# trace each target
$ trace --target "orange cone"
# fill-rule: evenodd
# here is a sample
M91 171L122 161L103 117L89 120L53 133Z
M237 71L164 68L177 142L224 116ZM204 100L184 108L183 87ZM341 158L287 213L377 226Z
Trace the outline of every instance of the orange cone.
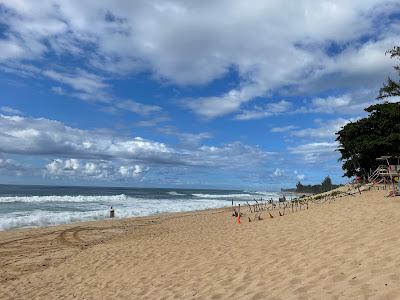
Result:
M240 224L241 224L240 215L239 215L237 219L237 223Z

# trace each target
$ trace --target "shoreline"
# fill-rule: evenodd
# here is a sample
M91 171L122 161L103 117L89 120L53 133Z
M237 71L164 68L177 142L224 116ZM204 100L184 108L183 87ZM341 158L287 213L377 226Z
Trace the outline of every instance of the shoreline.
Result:
M261 195L249 192L233 192L226 191L215 192L208 190L198 192L194 190L186 190L181 193L167 189L162 192L155 190L144 191L133 189L128 193L118 190L94 191L90 190L80 191L73 189L67 191L61 190L42 191L44 190L28 190L26 191L15 191L0 197L0 231L18 228L33 228L51 226L93 220L103 220L109 218L109 210L111 206L115 209L116 217L120 218L156 215L160 213L190 211L212 208L229 207L232 199L236 202L240 202L244 204L246 199L248 200L272 197L277 200L278 196L277 192L266 192Z
M82 221L78 221L66 223L50 225L43 226L21 227L16 227L8 229L0 229L0 241L2 233L6 232L19 231L41 230L52 229L57 229L54 227L65 227L87 225L92 225L96 223L108 222L131 221L138 219L138 220L143 219L148 219L162 217L162 218L167 217L177 217L182 216L183 218L185 214L189 214L189 215L203 212L223 210L231 210L231 206L221 206L223 207L201 209L184 211L170 212L163 212L155 214L142 216L119 217L99 219Z
M203 209L183 211L171 212L164 212L153 214L148 215L136 216L118 217L118 215L113 218L107 217L103 219L84 220L65 223L41 226L23 227L17 227L6 229L0 229L0 239L3 232L29 230L33 230L48 229L56 227L72 226L89 225L96 222L121 221L133 219L149 218L156 217L161 217L173 215L190 214L194 214L198 212L204 212L216 210L226 210L232 208L229 206L221 206L223 207ZM118 210L115 211L118 212Z

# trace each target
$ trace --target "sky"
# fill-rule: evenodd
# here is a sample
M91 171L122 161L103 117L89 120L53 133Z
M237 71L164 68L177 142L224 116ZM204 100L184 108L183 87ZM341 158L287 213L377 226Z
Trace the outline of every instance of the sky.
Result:
M335 134L344 124L366 116L364 108L374 103L379 89L392 73L394 62L384 52L398 44L400 35L400 3L396 1L355 0L351 1L304 0L294 1L187 0L49 1L0 0L0 183L154 187L236 188L241 189L270 190L294 186L298 180L305 184L319 183L328 175L336 182L346 182L341 169Z

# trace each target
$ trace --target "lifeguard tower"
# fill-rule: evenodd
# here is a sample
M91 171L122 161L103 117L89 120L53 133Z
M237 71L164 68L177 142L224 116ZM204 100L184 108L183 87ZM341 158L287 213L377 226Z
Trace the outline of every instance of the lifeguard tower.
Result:
M372 183L385 184L391 184L394 192L395 188L395 182L399 180L400 162L400 156L381 156L375 160L380 161L387 163L378 166L375 171L371 172L368 177L368 181Z

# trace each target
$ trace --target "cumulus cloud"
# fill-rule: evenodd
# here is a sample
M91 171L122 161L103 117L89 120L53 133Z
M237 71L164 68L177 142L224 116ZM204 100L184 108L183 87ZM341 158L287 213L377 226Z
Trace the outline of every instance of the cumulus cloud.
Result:
M266 152L258 147L246 145L236 142L219 146L212 146L198 145L192 148L177 148L156 141L148 140L138 137L133 138L114 135L110 133L84 130L67 126L61 122L47 119L0 115L0 126L3 130L0 134L0 153L62 157L75 159L110 160L128 160L137 164L195 166L201 166L208 167L213 166L230 168L235 166L240 167L260 164L270 157L271 153ZM186 139L192 141L192 146L209 136L201 133L199 136L186 134ZM64 162L64 168L73 170L78 164L73 159Z
M51 155L68 156L78 158L86 157L89 158L122 158L139 160L144 161L154 161L167 162L173 159L171 157L174 151L164 144L143 139L139 137L131 138L119 138L95 132L69 127L60 122L42 118L38 119L25 117L0 115L0 126L3 130L0 134L0 152L18 154L45 155Z
M75 177L98 179L109 179L113 180L117 179L136 178L140 176L150 168L142 165L119 165L114 162L99 160L89 160L67 159L54 159L45 166L44 173L46 176L55 177L67 177L71 176Z
M136 165L132 166L120 166L119 169L119 173L124 177L137 177L141 175L144 172L149 170L149 167L146 167L142 165Z
M76 90L77 96L83 99L94 98L107 99L103 93L95 94L108 88L102 76L92 74L96 71L115 77L145 72L158 80L180 85L198 85L210 83L230 72L238 73L239 85L223 93L185 101L185 106L203 117L212 118L229 114L242 110L244 105L255 98L265 96L274 91L317 91L330 90L334 86L339 89L360 87L367 84L375 86L390 69L391 61L382 54L397 42L400 29L390 16L399 12L400 8L396 1L364 0L335 2L329 1L255 1L246 6L242 1L194 2L171 1L164 3L157 1L97 1L93 2L71 1L44 1L34 4L28 1L2 1L0 15L6 33L0 40L1 50L0 59L4 70L18 69L21 74L28 71L14 61L24 62L42 60L51 52L58 57L69 55L81 61L81 71L64 74L50 69L45 75ZM74 80L75 73L83 80Z

